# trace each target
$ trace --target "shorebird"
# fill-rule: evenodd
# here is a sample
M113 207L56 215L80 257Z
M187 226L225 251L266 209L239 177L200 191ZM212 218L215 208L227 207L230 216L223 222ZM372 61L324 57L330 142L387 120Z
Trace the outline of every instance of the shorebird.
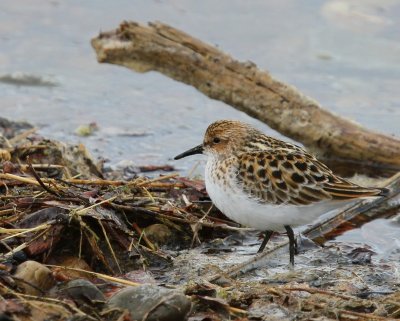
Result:
M286 231L289 239L290 263L294 266L294 256L296 248L296 243L292 227L310 223L321 215L361 198L386 195L387 189L362 187L336 175L324 164L301 147L270 137L249 125L238 121L221 120L213 123L208 127L205 133L203 143L175 157L176 160L193 154L203 154L207 156L207 160L205 172L205 182L207 191L212 201L219 210L232 220L243 225L264 231L264 239L260 247L259 252L263 251L274 231L279 232Z

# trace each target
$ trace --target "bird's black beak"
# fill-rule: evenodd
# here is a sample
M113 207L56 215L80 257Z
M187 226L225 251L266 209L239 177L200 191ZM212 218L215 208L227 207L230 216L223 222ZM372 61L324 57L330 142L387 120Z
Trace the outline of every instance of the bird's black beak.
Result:
M197 154L202 154L203 152L203 145L201 144L178 155L173 158L176 160L192 155Z

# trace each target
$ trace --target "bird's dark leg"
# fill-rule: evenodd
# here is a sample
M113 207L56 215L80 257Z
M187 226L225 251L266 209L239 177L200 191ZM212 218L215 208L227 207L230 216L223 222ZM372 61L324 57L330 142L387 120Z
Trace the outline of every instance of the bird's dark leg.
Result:
M294 244L296 244L296 239L295 241L294 233L291 227L287 225L284 225L285 229L286 229L289 240L289 244L290 262L293 267L294 265L294 261L295 247L298 247Z
M295 238L294 249L294 254L297 255L299 254L298 249L298 242L297 238Z
M264 232L264 239L258 251L258 253L261 253L265 248L267 244L273 233L273 231L269 230L268 230Z

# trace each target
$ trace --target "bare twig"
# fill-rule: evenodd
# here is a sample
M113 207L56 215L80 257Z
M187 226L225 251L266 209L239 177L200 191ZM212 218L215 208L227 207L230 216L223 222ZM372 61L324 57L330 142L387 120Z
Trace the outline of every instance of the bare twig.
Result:
M120 274L122 271L119 263L117 258L110 241L102 223L100 219L98 219L98 222L101 228L107 244L109 248L111 253L112 253L113 258L118 268Z
M144 231L142 231L138 225L134 222L133 221L132 225L136 231L139 235L139 242L142 238L151 251L156 251L156 247L155 246L147 237Z
M105 274L85 270L77 268L68 267L64 266L52 265L46 265L47 267L56 268L62 270L68 270L80 272L85 273L89 275L94 276L100 279L113 282L120 284L131 286L137 286L141 284L139 283L138 283L123 279L115 277L109 276Z
M41 187L50 194L54 195L58 197L60 197L60 196L57 192L53 191L50 187L45 185L37 173L28 159L28 166L32 174L38 182Z
M354 299L354 297L337 293L325 290L313 288L303 287L284 287L286 288L282 288L282 290L287 291L298 291L307 292L311 294L321 294L329 296L332 296L347 300L352 299Z

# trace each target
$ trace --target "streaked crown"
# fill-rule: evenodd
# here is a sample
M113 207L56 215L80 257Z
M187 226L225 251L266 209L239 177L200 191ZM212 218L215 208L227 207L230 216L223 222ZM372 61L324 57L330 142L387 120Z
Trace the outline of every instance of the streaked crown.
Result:
M250 133L253 129L247 125L238 121L226 120L222 120L212 123L207 129L204 137L203 146L204 154L220 158L226 158L237 154L237 152L241 150L247 139Z
M259 151L267 150L273 148L287 148L297 150L302 150L300 147L275 139L264 134L260 131L245 123L239 121L229 120L221 120L213 123L207 128L204 138L203 145L204 154L222 159L238 155L244 152Z

